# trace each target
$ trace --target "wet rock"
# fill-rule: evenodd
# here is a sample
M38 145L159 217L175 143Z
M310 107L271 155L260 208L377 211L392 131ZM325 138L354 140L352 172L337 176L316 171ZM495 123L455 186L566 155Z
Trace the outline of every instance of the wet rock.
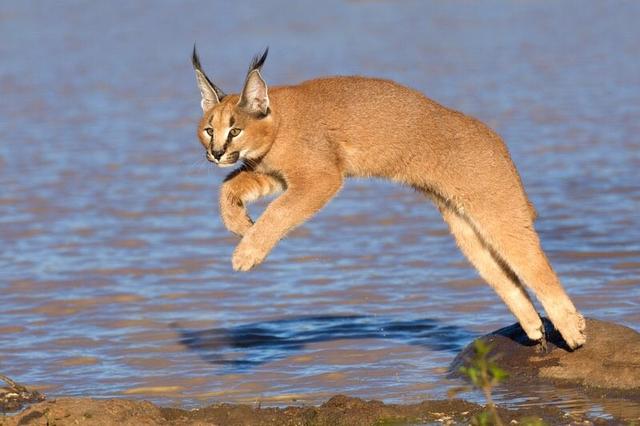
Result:
M583 387L593 390L606 391L609 395L613 393L628 396L640 396L640 333L621 325L587 318L587 343L582 347L574 351L569 351L561 337L546 318L544 321L549 345L546 353L541 353L536 344L528 339L518 323L479 338L492 345L492 354L499 357L498 364L510 373L510 382L536 381ZM454 374L474 353L473 344L469 344L454 360L450 367Z

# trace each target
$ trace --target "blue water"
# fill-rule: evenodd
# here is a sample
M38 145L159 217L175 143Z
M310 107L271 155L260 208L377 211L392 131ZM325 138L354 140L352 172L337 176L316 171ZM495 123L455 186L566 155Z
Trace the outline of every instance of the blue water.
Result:
M0 372L52 395L131 396L189 407L215 401L273 404L315 404L338 392L399 403L444 396L453 382L445 378L448 362L474 337L511 323L515 320L461 256L436 210L415 192L380 181L350 181L338 197L317 216L279 244L263 266L248 273L233 273L229 260L237 240L225 231L217 214L217 190L225 172L206 163L194 132L200 115L199 96L188 57L196 40L204 68L226 92L237 92L250 57L268 44L271 53L263 72L269 85L290 84L321 75L360 74L389 78L418 89L435 100L484 120L504 137L540 216L537 226L547 253L572 298L585 315L640 328L640 75L638 3L499 1L309 2L22 2L0 3L0 301ZM603 415L640 408L628 401L606 408L580 394L557 395L545 388L520 395L504 392L500 401L517 406L546 403ZM266 204L251 207L255 217Z

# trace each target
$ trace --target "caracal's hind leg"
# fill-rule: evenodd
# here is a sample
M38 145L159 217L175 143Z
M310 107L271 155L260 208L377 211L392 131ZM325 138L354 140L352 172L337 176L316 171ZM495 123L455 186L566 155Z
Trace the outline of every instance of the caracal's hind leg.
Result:
M529 339L545 344L544 337L544 328L538 313L525 290L513 272L509 270L507 266L500 263L464 217L446 207L442 206L440 210L445 220L449 225L452 232L460 249L478 271L480 275L498 294L519 322Z
M574 349L584 344L586 340L585 329L585 320L575 307L562 286L543 251L537 234L531 222L519 224L515 218L501 217L498 212L491 221L491 225L484 228L480 225L478 229L482 236L497 254L520 279L527 286L532 289L538 299L541 303L549 318L570 348Z

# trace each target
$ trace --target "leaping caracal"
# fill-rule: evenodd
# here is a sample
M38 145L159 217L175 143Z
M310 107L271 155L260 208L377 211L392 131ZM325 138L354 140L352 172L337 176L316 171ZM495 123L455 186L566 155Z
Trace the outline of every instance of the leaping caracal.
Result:
M228 96L208 78L202 69L194 46L192 61L200 91L203 114L198 127L198 136L206 151L207 159L223 168L241 163L225 180L220 190L220 211L225 227L242 238L233 254L232 265L236 271L246 271L261 263L277 243L291 230L311 217L336 195L347 177L381 177L415 188L435 202L463 253L508 306L530 339L545 344L543 323L522 284L531 288L570 348L577 348L585 343L585 321L565 292L542 249L534 225L536 213L524 190L520 177L501 138L480 121L440 105L416 91L387 80L359 77L328 77L311 80L295 85L268 88L260 72L269 50L252 60L241 94ZM284 191L254 223L248 215L245 206L257 198Z

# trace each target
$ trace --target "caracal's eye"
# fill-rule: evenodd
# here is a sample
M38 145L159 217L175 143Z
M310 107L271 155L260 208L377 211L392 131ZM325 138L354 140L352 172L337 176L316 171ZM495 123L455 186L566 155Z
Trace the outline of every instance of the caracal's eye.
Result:
M213 135L214 132L212 128L205 128L205 132L210 136L214 136Z
M238 136L241 132L242 130L238 128L232 128L229 132L229 134L233 137L234 137Z

